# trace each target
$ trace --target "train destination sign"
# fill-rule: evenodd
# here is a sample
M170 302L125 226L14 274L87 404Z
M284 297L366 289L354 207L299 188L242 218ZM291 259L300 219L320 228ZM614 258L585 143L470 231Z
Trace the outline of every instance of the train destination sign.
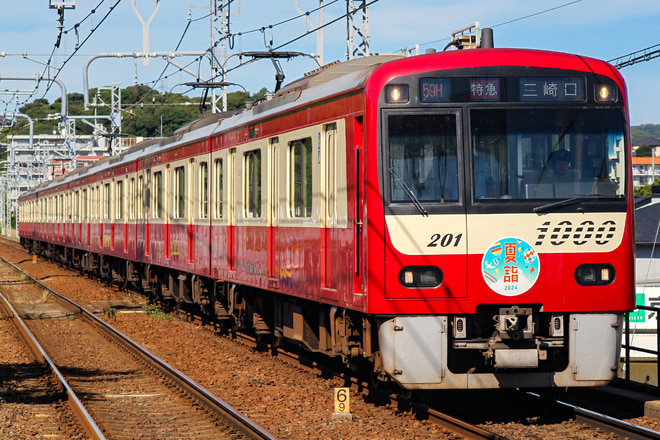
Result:
M567 77L555 76L540 76L538 77L422 77L419 81L419 102L424 103L479 102L584 102L586 98L585 78L578 76Z
M585 91L584 78L580 77L521 77L519 80L519 95L520 101L527 102L573 101L578 102L584 101L585 97Z
M451 79L447 78L420 78L420 100L423 102L428 103L451 102Z
M469 91L470 101L500 101L500 83L499 78L470 78L469 83Z

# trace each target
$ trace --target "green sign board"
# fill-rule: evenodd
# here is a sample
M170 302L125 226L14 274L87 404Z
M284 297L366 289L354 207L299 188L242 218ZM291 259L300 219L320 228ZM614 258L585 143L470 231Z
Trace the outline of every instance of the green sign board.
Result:
M639 309L629 313L629 319L631 323L641 323L645 322L645 310ZM645 293L636 293L636 305L645 305Z

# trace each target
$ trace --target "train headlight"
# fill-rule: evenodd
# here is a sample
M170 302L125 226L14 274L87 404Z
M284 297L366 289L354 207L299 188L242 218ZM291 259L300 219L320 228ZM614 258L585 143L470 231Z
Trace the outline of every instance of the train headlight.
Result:
M595 97L597 102L616 102L618 99L617 90L614 85L604 84L597 84L595 87Z
M615 270L612 265L605 263L600 263L598 264L583 264L577 267L574 275L577 283L583 286L596 286L609 285L614 281L615 275Z
M433 288L439 286L443 280L443 273L438 267L432 266L407 266L402 269L399 274L399 281L404 287L411 288Z
M407 103L409 100L409 89L408 85L387 85L385 90L386 92L386 103Z

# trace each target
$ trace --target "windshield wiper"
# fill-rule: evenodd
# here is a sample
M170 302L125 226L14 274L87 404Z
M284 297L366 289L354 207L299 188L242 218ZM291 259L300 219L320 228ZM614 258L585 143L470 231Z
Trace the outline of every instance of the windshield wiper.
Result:
M413 203L421 215L428 217L428 213L427 212L419 200L411 189L394 169L390 166L389 171L392 175L396 181L401 186L408 197Z
M557 208L568 206L579 203L583 201L595 198L603 197L612 198L612 195L606 194L595 193L593 194L580 194L570 198L550 203L533 208L533 213L542 213L549 212Z

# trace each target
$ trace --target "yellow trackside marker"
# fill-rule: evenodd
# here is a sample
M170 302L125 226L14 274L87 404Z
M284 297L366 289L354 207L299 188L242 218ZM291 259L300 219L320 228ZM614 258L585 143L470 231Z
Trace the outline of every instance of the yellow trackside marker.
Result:
M350 412L350 389L342 387L343 388L334 388L334 401L335 405L334 407L335 411L332 415L332 419L344 418L352 421L352 416Z
M33 260L32 258L33 264L37 263L38 258L36 254L34 255L33 256Z

